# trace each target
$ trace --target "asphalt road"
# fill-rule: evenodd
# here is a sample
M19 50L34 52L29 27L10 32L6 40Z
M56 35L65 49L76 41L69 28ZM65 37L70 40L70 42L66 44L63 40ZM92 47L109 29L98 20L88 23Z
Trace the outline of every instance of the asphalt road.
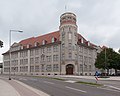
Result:
M46 93L50 94L50 96L120 96L120 90L115 90L110 88L104 87L100 87L87 85L75 83L72 83L58 80L47 78L35 77L31 77L15 76L17 77L12 77L30 86L38 89L45 92Z

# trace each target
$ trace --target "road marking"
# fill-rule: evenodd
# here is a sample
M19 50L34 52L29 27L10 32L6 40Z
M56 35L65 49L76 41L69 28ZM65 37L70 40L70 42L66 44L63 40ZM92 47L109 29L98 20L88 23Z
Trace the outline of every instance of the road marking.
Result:
M50 84L54 84L54 83L46 81L42 81L45 83Z
M88 93L87 92L82 90L70 87L68 86L64 86L67 88L72 90L79 91L84 93Z
M120 90L120 88L114 86L108 85L103 85L114 89Z
M96 88L107 90L111 91L120 92L120 91L111 89L104 88L98 87Z
M70 83L75 83L77 81L67 80L69 81L64 81Z

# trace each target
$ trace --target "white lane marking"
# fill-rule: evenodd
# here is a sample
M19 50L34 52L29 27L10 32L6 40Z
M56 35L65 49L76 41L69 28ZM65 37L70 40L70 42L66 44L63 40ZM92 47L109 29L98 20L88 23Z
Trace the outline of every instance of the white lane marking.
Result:
M70 83L75 83L77 81L67 80L69 81L64 81Z
M67 88L72 90L79 91L84 93L88 93L87 92L82 90L70 87L68 86L64 86Z
M120 88L114 86L108 85L103 85L114 89L120 90Z
M97 88L107 90L111 91L120 92L120 91L111 89L103 88L99 87Z
M54 83L46 81L42 81L45 83L50 84L54 84Z

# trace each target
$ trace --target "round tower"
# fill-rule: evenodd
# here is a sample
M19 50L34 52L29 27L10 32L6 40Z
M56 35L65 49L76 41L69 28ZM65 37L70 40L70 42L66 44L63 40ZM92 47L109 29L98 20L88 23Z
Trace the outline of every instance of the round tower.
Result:
M76 70L75 66L76 68L77 56L77 29L76 20L76 16L75 14L70 12L67 12L63 14L60 16L60 27L59 25L60 35L61 47L61 51L62 63L64 67L62 69L63 73L67 74L71 73L69 74L75 74ZM73 67L73 69L69 69L67 70L66 68L69 67L67 68L72 67ZM70 72L68 70L75 70L72 72Z

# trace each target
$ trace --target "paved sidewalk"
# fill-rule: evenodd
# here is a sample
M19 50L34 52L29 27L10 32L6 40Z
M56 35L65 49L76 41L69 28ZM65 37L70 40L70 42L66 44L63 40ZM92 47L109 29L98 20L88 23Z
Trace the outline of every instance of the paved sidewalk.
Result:
M95 76L80 76L68 75L58 75L54 77L59 77L63 78L61 77L70 78L77 78L86 79L90 79L95 80ZM120 76L116 76L112 77L112 76L109 78L99 78L99 80L111 80L120 81Z
M16 91L17 90L13 87L8 83L0 79L0 96L20 96L20 94Z
M0 96L49 96L49 95L41 91L27 85L19 81L13 79L11 80L6 79L8 78L0 77Z

